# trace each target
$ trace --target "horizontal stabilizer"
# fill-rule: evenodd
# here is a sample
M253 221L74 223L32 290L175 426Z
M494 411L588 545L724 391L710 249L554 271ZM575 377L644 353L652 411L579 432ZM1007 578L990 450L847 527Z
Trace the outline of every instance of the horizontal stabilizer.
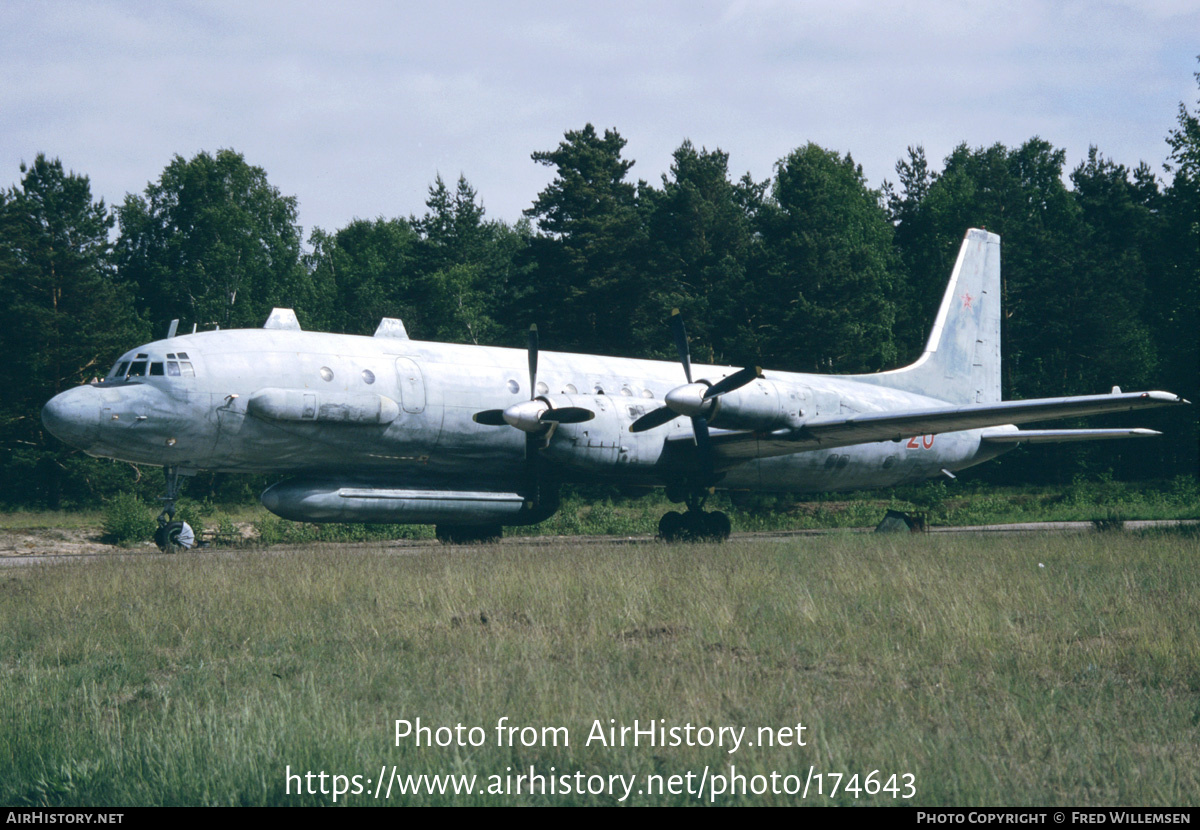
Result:
M1029 443L1034 444L1071 442L1153 437L1159 436L1163 433L1154 430L1134 428L1132 429L1085 429L1063 430L1031 430L996 433L986 433L980 437L983 442L995 444L1008 444Z

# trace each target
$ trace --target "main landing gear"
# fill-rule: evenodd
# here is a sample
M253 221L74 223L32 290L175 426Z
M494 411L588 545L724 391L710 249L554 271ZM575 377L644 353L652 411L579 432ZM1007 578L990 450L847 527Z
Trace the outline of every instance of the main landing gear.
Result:
M708 492L703 490L700 494L693 493L686 495L687 512L669 511L660 520L658 528L658 537L667 542L687 541L696 542L721 542L727 539L731 532L731 522L726 514L718 511L706 512L702 508Z

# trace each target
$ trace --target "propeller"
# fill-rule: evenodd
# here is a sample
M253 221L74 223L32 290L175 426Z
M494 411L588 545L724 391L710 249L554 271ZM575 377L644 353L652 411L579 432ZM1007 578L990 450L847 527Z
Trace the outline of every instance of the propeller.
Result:
M746 367L712 384L705 381L693 382L689 346L684 324L679 309L673 309L670 324L678 355L688 384L671 390L665 397L665 406L650 412L635 421L630 427L631 432L641 432L658 427L680 416L691 417L697 446L705 452L709 442L707 416L712 414L715 404L710 402L723 395L736 390L763 376L759 367Z
M537 396L537 372L539 344L537 326L532 324L529 331L527 344L530 399L513 405L503 410L495 409L478 412L472 416L476 423L492 426L512 426L525 432L531 436L543 434L550 425L558 423L574 424L592 420L596 416L591 410L580 407L553 407L548 399ZM525 457L529 457L529 446Z

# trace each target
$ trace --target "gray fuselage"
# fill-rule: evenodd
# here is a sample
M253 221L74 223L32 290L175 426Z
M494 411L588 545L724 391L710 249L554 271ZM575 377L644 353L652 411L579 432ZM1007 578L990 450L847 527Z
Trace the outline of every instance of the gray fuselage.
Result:
M129 351L115 365L143 363L142 374L124 379L114 377L64 393L47 407L47 423L57 435L93 455L187 470L292 474L369 480L395 486L452 489L518 490L527 437L516 429L483 425L471 420L475 413L529 400L527 354L522 350L287 330L208 331L157 341ZM664 394L685 382L678 363L542 352L536 393L591 410L596 418L585 423L556 425L542 452L555 477L565 481L610 481L634 485L662 485L687 472L665 450L668 440L692 435L692 423L683 417L642 433L629 432L632 421L663 404ZM998 455L1003 449L981 444L978 429L752 459L727 467L718 487L737 490L822 491L887 486L961 469ZM770 372L735 395L770 394L795 426L813 417L944 406L945 401L842 377ZM697 364L693 377L715 381L735 370ZM191 364L181 373L173 364Z

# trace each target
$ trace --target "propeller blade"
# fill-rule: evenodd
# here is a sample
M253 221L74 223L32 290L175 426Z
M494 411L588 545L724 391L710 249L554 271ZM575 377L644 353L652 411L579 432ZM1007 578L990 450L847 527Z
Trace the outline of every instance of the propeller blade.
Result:
M711 444L706 419L702 417L693 417L692 421L694 432L695 442L701 458L706 467L711 467L712 459L710 452Z
M563 424L575 424L592 420L595 416L594 411L579 407L563 407L545 411L540 417L541 422L555 422Z
M472 417L475 422L480 424L494 426L504 426L508 424L503 417L503 410L493 409L495 410L488 410L475 413Z
M682 317L678 309L672 309L671 327L680 361L683 366L687 382L692 384L692 377L689 346Z
M661 407L642 416L631 424L630 431L636 433L649 430L667 423L679 415L668 407Z
M537 396L536 386L537 380L538 352L538 332L536 324L532 324L529 331L528 338L528 357L530 384L530 396L531 400Z
M713 384L702 397L706 400L739 389L754 380L763 377L760 367L747 367Z

